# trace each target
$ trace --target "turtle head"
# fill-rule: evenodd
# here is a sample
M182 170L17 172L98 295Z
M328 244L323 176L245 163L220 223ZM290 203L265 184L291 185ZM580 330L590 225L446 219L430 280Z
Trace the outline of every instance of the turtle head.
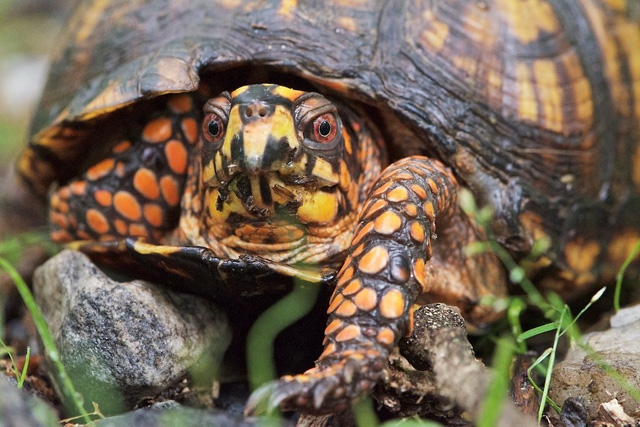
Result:
M353 163L345 149L346 133L335 105L318 93L298 91L280 85L247 85L230 93L226 92L208 101L204 108L205 116L202 126L203 147L201 183L205 193L205 202L211 216L225 222L231 214L238 214L248 220L264 221L275 216L294 218L296 222L328 225L338 220L340 210L344 211L347 194L354 184L348 165Z

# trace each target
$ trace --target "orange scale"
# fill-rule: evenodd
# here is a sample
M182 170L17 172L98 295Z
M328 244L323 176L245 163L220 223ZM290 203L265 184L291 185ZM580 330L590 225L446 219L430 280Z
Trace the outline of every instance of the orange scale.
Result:
M377 201L373 203L366 213L365 218L368 218L383 208L387 206L387 202L383 200L377 200Z
M381 298L379 306L381 315L386 318L393 319L398 318L403 315L404 311L405 304L405 300L403 294L399 291L395 289L390 289Z
M113 196L112 196L111 192L110 192L106 190L99 190L94 193L94 197L99 204L103 206L107 207L111 205Z
M61 199L66 200L72 195L68 186L64 186L66 187L61 188L59 192L57 193L60 197Z
M427 181L432 193L435 195L437 195L439 191L438 192L438 187L434 180L430 178Z
M144 128L142 133L142 137L148 142L153 143L157 143L165 141L171 137L172 133L172 126L171 122L168 118L164 117L160 117L153 120L147 124Z
M86 214L86 218L87 222L90 228L98 234L104 234L108 231L110 227L108 222L106 218L102 213L95 209L89 209Z
M398 231L402 224L402 220L399 215L392 211L386 211L376 218L374 224L374 228L377 233L386 235L390 235Z
M183 174L186 170L188 155L187 151L182 143L176 140L171 140L166 144L164 149L165 153L169 166L174 173L178 174Z
M64 242L69 242L74 240L73 236L68 232L65 230L58 230L50 232L50 235L53 241L61 243Z
M112 150L112 152L117 154L125 151L131 147L131 142L129 141L123 141L114 146Z
M325 335L329 335L338 330L342 326L344 322L343 321L339 319L335 319L327 326L324 332Z
M423 177L425 176L425 172L422 169L415 166L409 166L407 169L412 172L418 175L419 176Z
M357 352L353 352L355 353L349 356L350 359L359 360L364 360L365 356L364 354Z
M144 212L144 216L148 223L155 227L160 227L163 222L163 213L162 209L159 205L150 203L144 205L143 212Z
M114 159L109 158L100 162L87 170L86 175L87 179L92 180L96 180L105 176L109 174L113 168L115 163Z
M408 215L412 217L416 217L418 212L417 207L414 203L409 203L404 206L404 210L407 214Z
M414 178L413 175L410 174L405 172L402 172L394 176L394 179L397 180L410 180Z
M371 288L365 288L358 292L354 298L354 302L359 309L367 312L371 311L376 307L377 299L377 295L375 291Z
M142 237L146 237L148 236L146 228L144 225L134 223L129 226L129 235L133 236Z
M435 218L435 212L433 204L430 200L423 205L423 209L429 220L433 222Z
M117 176L122 178L124 176L126 169L125 164L122 162L118 162L116 166L116 168L115 172Z
M388 264L389 256L387 250L382 246L375 246L366 253L360 260L358 266L361 271L370 274L375 274L383 270Z
M362 244L356 248L356 249L352 254L353 257L357 257L363 252L365 245L364 243Z
M377 189L376 189L372 195L373 196L377 196L382 194L386 192L394 183L392 182L387 182L381 186Z
M356 325L349 325L343 329L336 337L336 341L341 342L348 341L357 338L360 334L360 329L361 328Z
M408 200L408 195L409 197L408 191L405 187L401 186L395 188L388 193L387 194L387 200L391 202L402 202Z
M351 301L345 299L335 312L336 315L339 315L345 317L350 317L357 313L357 308L355 304Z
M57 210L62 213L67 213L69 209L69 207L67 203L62 201L58 204Z
M148 199L154 200L158 198L160 194L160 188L156 176L154 172L146 168L141 168L135 173L133 181L134 188L142 195Z
M198 138L198 126L196 120L192 118L184 118L181 123L181 128L184 136L188 143L192 145L196 143Z
M425 232L423 227L420 223L416 221L412 221L410 225L409 232L411 237L415 242L419 243L423 243L424 241L424 234Z
M160 178L160 191L162 194L162 196L169 206L177 206L180 201L180 193L178 189L178 182L172 177L167 175Z
M405 337L407 337L411 336L412 333L414 328L414 311L413 309L409 311L409 318L407 330L405 334Z
M342 291L342 294L346 296L351 295L357 292L362 287L361 282L359 279L355 279L348 284Z
M421 286L423 294L428 290L426 280L425 261L420 258L414 262L413 270L415 278Z
M374 226L373 220L360 227L360 229L354 237L352 241L352 246L354 246L358 244L362 239L365 236L371 232Z
M86 189L86 181L78 181L71 183L69 187L73 195L82 195L85 193Z
M57 225L60 229L65 229L69 226L67 218L63 215L59 213L55 212L50 212L50 221L51 223Z
M92 240L93 238L91 235L84 230L78 230L76 233L77 237L83 240Z
M344 283L345 283L351 279L353 275L354 271L354 270L353 266L349 266L343 273L339 279L337 286L339 286Z
M141 208L139 203L136 199L131 193L124 191L118 191L114 197L114 206L117 212L126 218L130 220L137 220L141 218Z
M128 229L127 225L124 220L119 219L115 219L113 222L115 228L118 233L123 236L127 234Z
M319 359L321 359L335 352L335 344L331 343L329 344L328 344L322 354L320 355Z
M369 357L371 357L375 358L380 356L380 351L372 349L366 351L366 355Z
M391 347L394 343L395 335L393 331L391 329L387 328L382 328L378 333L376 338L379 343L387 347Z
M341 294L337 294L333 300L328 308L327 313L329 314L331 313L343 302L344 298Z
M427 197L427 193L426 192L421 186L415 184L411 186L411 188L416 195L422 200L423 200Z
M72 215L68 215L67 218L72 229L73 227L74 229L78 227L78 223L76 217Z

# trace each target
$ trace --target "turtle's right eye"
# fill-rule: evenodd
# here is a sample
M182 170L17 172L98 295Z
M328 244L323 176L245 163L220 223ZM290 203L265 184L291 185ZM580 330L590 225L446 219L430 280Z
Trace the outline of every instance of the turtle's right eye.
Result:
M211 113L206 116L203 122L203 134L206 140L212 143L217 143L223 138L225 131L224 123L222 119L215 113Z

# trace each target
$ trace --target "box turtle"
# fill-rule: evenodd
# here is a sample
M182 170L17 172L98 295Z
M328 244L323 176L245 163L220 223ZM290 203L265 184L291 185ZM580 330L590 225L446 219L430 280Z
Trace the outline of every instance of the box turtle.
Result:
M269 399L272 405L315 413L335 411L371 389L380 378L385 360L401 337L411 331L413 304L436 300L459 306L469 323L484 324L498 316L491 307L479 303L481 296L506 294L504 269L493 254L467 255L466 246L485 237L455 201L462 185L493 210L492 234L517 260L528 254L535 239L549 238L551 250L531 268L539 283L566 295L612 275L640 236L640 31L637 6L623 0L527 0L370 1L316 0L247 1L106 0L80 3L65 28L32 129L32 136L17 165L22 184L48 201L52 238L71 243L98 261L224 301L285 291L283 276L333 285L323 351L313 369L270 385L253 400Z

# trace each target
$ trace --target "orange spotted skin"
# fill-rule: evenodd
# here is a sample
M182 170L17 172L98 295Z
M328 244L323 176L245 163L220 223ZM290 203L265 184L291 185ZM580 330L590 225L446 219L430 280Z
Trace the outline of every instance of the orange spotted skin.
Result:
M379 133L364 114L334 103L322 95L266 84L241 87L231 93L225 92L203 104L204 117L197 113L197 95L167 96L156 113L131 131L124 141L115 141L111 154L54 193L51 198L52 237L59 241L86 239L100 241L79 246L99 260L130 265L140 262L171 277L203 283L201 267L208 272L207 285L221 281L225 267L236 271L244 256L252 256L255 271L271 270L308 281L321 281L323 271L338 271L333 294L328 304L324 349L314 369L268 386L269 398L283 409L301 409L306 412L325 413L343 409L352 399L370 391L377 382L393 347L412 329L412 308L420 296L437 298L458 305L473 323L488 323L497 315L478 304L481 295L503 295L505 279L493 254L482 254L478 261L468 258L463 248L483 236L457 207L457 183L451 171L438 161L422 156L407 157L386 167L386 156ZM198 119L200 138L192 136L192 121ZM223 300L223 286L209 293ZM456 283L442 289L448 277L456 277ZM443 244L435 246L436 231Z
M189 131L190 122L200 120L201 114L193 95L174 95L167 98L153 115L141 126L131 129L125 140L115 141L109 157L92 166L80 177L72 180L52 194L50 198L50 218L53 239L60 242L91 239L100 240L117 239L132 235L144 238L152 242L159 242L162 235L174 228L180 213L178 204L180 189L185 181L187 157L197 139Z

